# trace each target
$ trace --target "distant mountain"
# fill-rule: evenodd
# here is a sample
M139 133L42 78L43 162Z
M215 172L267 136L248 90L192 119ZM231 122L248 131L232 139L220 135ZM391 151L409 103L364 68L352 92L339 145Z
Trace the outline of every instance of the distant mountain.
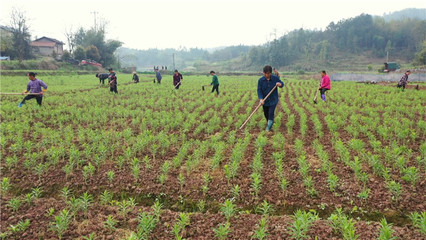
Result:
M426 9L409 8L403 10L390 13L386 14L383 15L383 18L388 22L394 20L401 20L409 18L413 19L426 20Z
M341 20L337 23L331 22L325 30L312 30L296 29L281 36L274 41L255 46L238 45L205 49L194 48L177 50L173 49L157 50L159 49L140 50L120 48L117 52L123 66L135 66L141 69L148 68L152 69L152 66L173 66L179 69L194 69L200 72L207 72L213 69L217 71L243 71L260 69L264 65L269 64L282 70L291 71L317 71L318 69L365 70L367 65L381 66L389 54L390 59L403 64L413 62L421 49L426 31L426 9L405 9L403 10L374 17L368 14L362 14L356 17Z
M212 53L216 51L221 50L229 46L220 46L218 47L208 48L204 48L204 50L209 51L207 52Z

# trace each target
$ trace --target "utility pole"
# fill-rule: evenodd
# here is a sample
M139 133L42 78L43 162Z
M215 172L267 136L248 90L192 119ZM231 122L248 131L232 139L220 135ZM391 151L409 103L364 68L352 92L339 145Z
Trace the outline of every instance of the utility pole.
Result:
M97 31L96 16L96 14L99 12L94 11L90 13L94 15L94 27L95 31Z
M173 66L174 70L176 70L175 63L175 54L173 53L172 57L173 55Z

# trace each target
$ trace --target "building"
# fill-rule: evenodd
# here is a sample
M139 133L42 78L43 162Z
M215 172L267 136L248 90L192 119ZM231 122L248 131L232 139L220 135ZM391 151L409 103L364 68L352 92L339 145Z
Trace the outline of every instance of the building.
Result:
M384 66L384 72L396 71L396 70L400 69L399 65L395 62L385 62L384 64L385 68Z
M12 36L13 30L9 27L1 25L0 26L0 30L1 36L8 36L8 37Z
M51 38L45 37L41 37L31 42L31 45L33 49L35 55L48 56L53 56L55 52L58 57L62 56L63 52L63 47L64 43L58 40Z

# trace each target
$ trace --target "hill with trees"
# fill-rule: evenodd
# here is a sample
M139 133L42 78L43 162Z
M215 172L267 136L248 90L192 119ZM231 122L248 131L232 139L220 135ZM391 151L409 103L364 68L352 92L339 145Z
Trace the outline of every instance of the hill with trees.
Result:
M120 57L122 66L135 66L139 68L146 68L151 66L164 65L181 69L189 68L199 71L204 71L214 68L220 71L233 71L256 70L267 63L284 70L316 71L320 68L347 70L366 70L368 65L381 66L387 58L391 61L396 61L405 64L425 65L424 49L426 32L426 9L407 9L389 14L382 17L365 14L331 23L323 30L296 29L278 38L259 46L230 46L210 53L206 50L196 48L186 49L170 49L160 50L156 49L138 50L122 48L118 49L117 53Z
M329 23L325 30L296 29L261 45L255 46L248 46L244 45L220 47L213 50L197 48L165 49L153 49L143 50L122 48L122 42L106 39L106 33L105 26L96 26L88 30L81 28L74 32L70 31L66 33L69 51L63 51L62 60L72 62L76 62L86 59L91 59L107 67L111 66L118 69L122 67L136 67L138 71L151 70L153 66L166 66L170 69L175 68L185 71L207 72L213 69L224 72L236 71L240 72L249 71L258 71L264 64L269 64L283 71L317 71L319 69L355 71L373 70L380 68L387 59L409 67L426 65L426 9L407 9L400 11L379 16L364 14L351 18ZM31 36L28 30L26 17L18 11L12 14L12 25L1 29L1 56L8 56L20 62L34 58L29 44Z

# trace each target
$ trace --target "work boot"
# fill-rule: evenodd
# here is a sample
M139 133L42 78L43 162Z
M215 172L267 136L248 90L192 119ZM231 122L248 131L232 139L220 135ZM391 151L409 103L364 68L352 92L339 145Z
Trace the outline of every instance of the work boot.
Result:
M266 131L270 131L272 127L273 124L273 120L268 120L267 124Z

